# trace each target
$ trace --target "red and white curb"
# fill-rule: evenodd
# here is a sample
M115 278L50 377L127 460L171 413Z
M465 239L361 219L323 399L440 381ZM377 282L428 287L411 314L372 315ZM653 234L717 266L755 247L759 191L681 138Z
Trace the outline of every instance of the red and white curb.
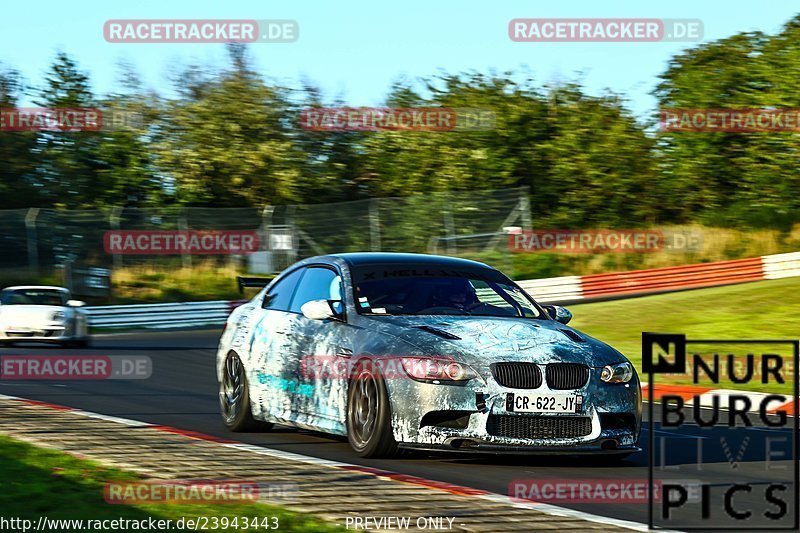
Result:
M727 389L717 389L692 385L681 385L657 384L653 391L653 402L660 402L664 396L680 396L686 405L694 405L698 400L700 407L713 407L714 397L718 398L720 409L727 409L728 399L731 395L742 396L749 398L752 406L749 412L758 412L762 401L769 396L774 396L774 393L767 393ZM797 416L797 408L791 394L782 394L787 400L782 402L775 400L769 402L768 414L775 414L781 411L786 412L787 416ZM649 398L648 393L649 385L642 384L642 397L646 402Z
M142 427L185 436L190 438L214 443L230 448L297 462L358 472L398 482L411 484L456 495L474 497L488 501L541 512L548 515L576 519L644 532L649 530L646 524L626 520L611 518L549 504L534 502L521 502L508 496L477 489L390 471L337 461L323 459L239 442L179 428L101 414L56 404L7 395L0 394L0 400L17 401L42 408L46 408L125 425L131 427Z
M671 292L687 289L720 286L746 282L778 279L800 276L800 251L750 258L640 270L517 281L520 286L542 303L580 303L602 298L621 298L641 295Z

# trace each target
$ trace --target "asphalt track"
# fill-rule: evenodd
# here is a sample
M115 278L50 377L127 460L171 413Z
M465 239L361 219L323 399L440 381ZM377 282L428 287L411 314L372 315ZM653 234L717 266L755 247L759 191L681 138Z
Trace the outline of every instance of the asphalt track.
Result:
M278 426L269 433L232 434L224 427L219 416L214 360L219 330L196 330L175 332L138 332L96 337L90 349L64 350L58 347L30 344L2 348L2 355L148 355L153 361L153 375L147 380L65 381L10 381L0 379L0 393L188 430L325 459L367 466L508 495L510 484L516 480L579 480L594 479L627 481L648 479L646 438L641 439L645 451L617 463L610 462L608 458L511 456L487 456L417 453L390 460L368 460L357 457L344 439L308 431ZM791 439L792 430L773 430L757 425L739 434L751 439L735 469L732 465L741 450L742 438L729 436L725 429L703 429L691 426L680 431L656 429L656 438L667 437L669 456L662 468L656 468L656 477L670 473L669 467L681 467L681 476L725 487L733 479L753 481L756 487L763 486L771 480L786 477L785 468L794 468L790 461L765 462L764 435ZM552 501L556 505L594 514L648 524L648 505L644 503L595 503ZM775 508L764 502L763 493L755 492L736 496L737 507L749 508L757 515ZM721 518L722 500L720 494L714 494L711 519L695 526L732 525ZM703 470L696 468L698 440L703 442ZM791 502L790 515L773 525L791 525ZM728 453L721 444L723 436L727 436Z

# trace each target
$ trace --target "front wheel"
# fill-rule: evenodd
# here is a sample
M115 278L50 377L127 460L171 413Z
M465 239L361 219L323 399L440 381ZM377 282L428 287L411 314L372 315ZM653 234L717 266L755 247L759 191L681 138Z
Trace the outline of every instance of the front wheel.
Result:
M248 386L244 368L240 359L236 354L232 353L226 357L219 394L221 413L224 423L229 430L236 432L267 430L271 429L274 424L255 420L252 415Z
M365 458L376 457L390 457L396 455L398 451L398 447L392 432L391 421L391 410L385 382L377 368L373 368L367 360L358 364L349 386L347 413L346 423L348 440L351 446L358 455Z

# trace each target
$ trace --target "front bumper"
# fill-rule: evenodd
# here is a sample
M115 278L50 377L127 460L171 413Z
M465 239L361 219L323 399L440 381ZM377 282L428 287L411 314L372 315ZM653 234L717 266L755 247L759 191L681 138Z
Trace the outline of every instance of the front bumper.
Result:
M591 369L589 380L583 388L569 391L549 389L546 384L534 390L504 388L491 378L476 379L461 385L426 384L410 380L387 380L392 407L394 436L400 445L407 448L499 453L579 454L584 453L621 454L639 451L638 443L641 426L641 391L637 377L626 384L607 384L599 381L599 369ZM582 395L584 403L581 412L560 414L535 414L510 412L506 408L506 394L524 392Z
M13 341L57 342L72 339L74 333L65 324L52 324L32 327L24 326L10 326L0 329L0 340Z
M555 446L499 445L488 442L472 441L459 443L447 442L440 445L431 445L408 443L401 443L399 447L422 451L447 451L465 453L485 453L489 454L548 455L625 455L643 450L638 445L624 446L611 449L603 448L599 445L569 446Z

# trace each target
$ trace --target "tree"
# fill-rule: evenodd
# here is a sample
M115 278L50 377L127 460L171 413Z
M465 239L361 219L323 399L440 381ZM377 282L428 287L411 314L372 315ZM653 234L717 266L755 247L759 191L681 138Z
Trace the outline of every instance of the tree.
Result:
M800 219L798 196L800 192L800 175L797 170L798 138L796 133L780 132L739 133L717 132L675 132L660 134L658 144L660 159L660 197L672 199L665 204L677 220L700 220L713 225L749 225L787 227ZM800 97L796 81L800 68L800 17L795 17L778 35L769 36L759 33L742 33L688 50L672 59L655 93L662 108L800 108Z
M163 205L166 196L163 181L158 177L151 152L151 138L155 123L161 118L163 111L158 95L144 90L137 74L130 66L122 65L120 86L123 90L101 100L105 125L97 149L97 157L99 164L97 171L97 181L100 188L96 197L99 204L106 206L121 206L138 207Z
M231 48L233 68L221 73L217 79L200 79L184 91L181 98L167 102L163 119L158 123L154 146L157 168L174 188L175 200L182 204L231 207L282 203L297 199L295 191L300 176L286 122L288 105L280 89L266 86L246 64L239 48Z
M48 131L39 133L37 143L37 164L36 181L49 205L70 208L88 206L97 207L103 194L103 187L98 187L97 173L101 166L97 156L100 134L93 131L83 131L69 132ZM79 70L76 63L64 52L59 52L46 77L45 85L41 90L37 105L46 108L64 109L85 108L97 108L97 103L91 91L88 77Z
M0 130L0 185L0 207L5 209L37 206L42 205L38 189L34 186L33 175L35 167L33 156L36 138L32 132L7 131ZM10 114L16 109L19 96L22 90L22 84L19 73L10 69L4 69L0 64L0 110L4 110Z

